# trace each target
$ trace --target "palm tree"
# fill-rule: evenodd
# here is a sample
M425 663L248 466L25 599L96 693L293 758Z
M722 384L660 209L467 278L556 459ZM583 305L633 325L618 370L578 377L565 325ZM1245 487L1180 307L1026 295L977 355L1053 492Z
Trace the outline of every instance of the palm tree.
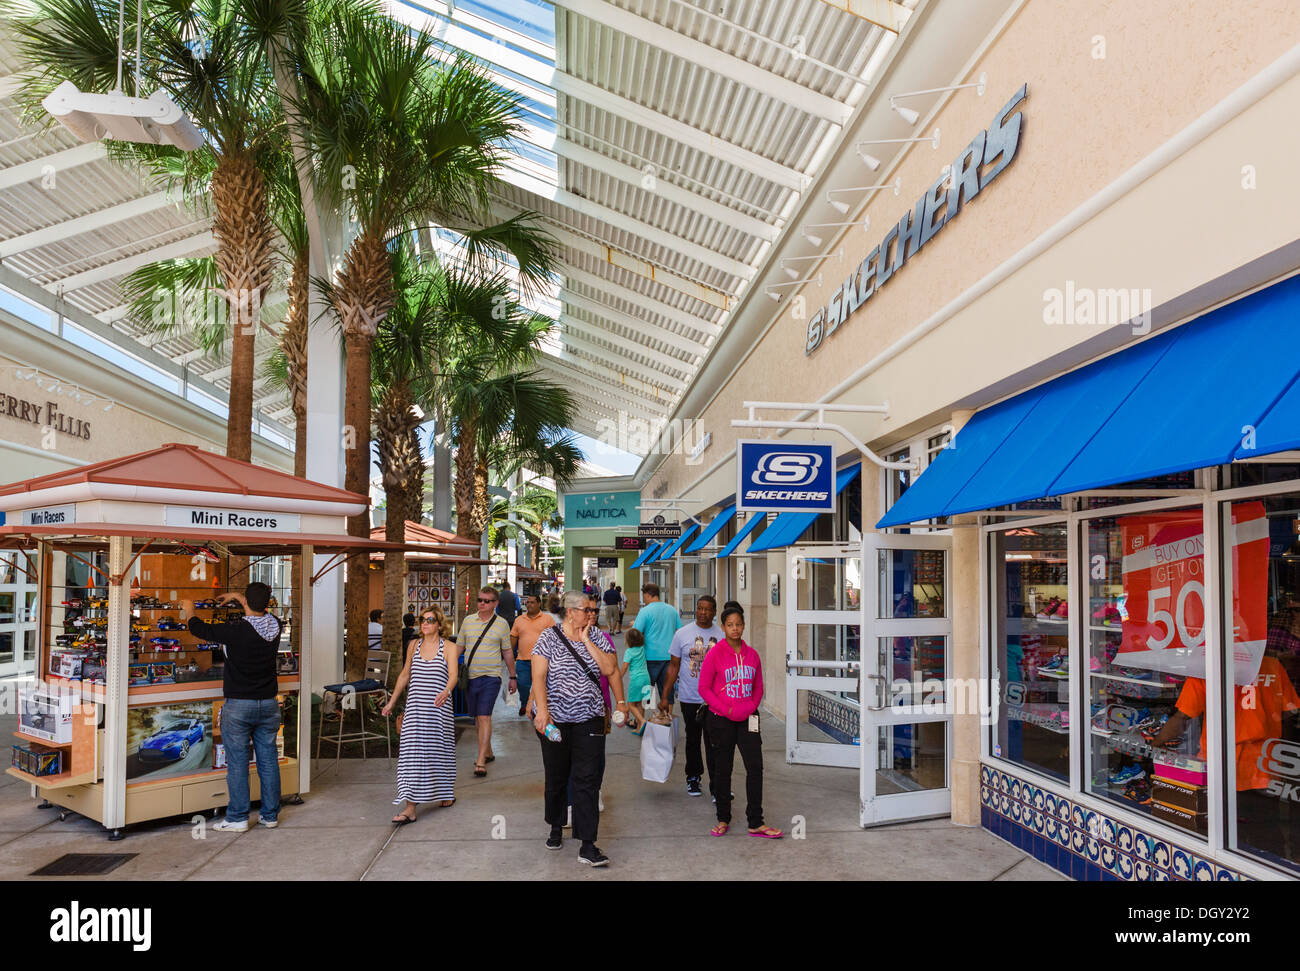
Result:
M284 139L283 117L270 73L261 59L246 57L246 30L233 0L155 0L147 4L140 37L133 23L124 30L124 50L137 51L143 89L163 89L207 136L204 148L180 157L179 163L191 185L206 184L210 190L217 279L233 325L226 450L229 456L247 461L251 458L254 345L260 308L273 280L275 232L268 210L266 181L258 158L270 142ZM39 101L63 80L70 80L82 91L107 91L116 87L118 71L118 5L94 0L33 0L11 19L24 69L29 74L21 94L31 114L40 114ZM130 72L123 72L122 86L127 94L141 95ZM138 146L142 158L156 158L161 150L150 146Z
M503 90L466 56L442 65L435 37L395 23L343 10L305 46L298 93L290 110L313 164L317 193L349 215L354 233L331 288L333 305L342 325L346 357L345 430L346 456L345 487L355 492L369 492L371 348L379 328L396 301L389 251L394 237L433 218L445 223L480 219L487 211L494 170L504 160L504 143L520 132L520 98ZM358 676L365 662L367 582L363 557L352 557L346 583L347 676ZM349 520L349 532L360 537L369 531L364 513Z

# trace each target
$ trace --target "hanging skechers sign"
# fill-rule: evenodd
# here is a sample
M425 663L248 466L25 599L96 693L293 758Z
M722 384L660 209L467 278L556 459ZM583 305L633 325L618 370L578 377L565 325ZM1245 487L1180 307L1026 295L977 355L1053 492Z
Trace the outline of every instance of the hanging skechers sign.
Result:
M889 228L881 242L832 295L828 304L814 313L808 322L805 353L810 355L896 274L907 260L913 256L1004 170L1016 154L1023 125L1022 112L1010 112L1027 97L1027 85L1023 85L996 115L989 128L979 133L938 180L934 182L916 203L913 210L904 213L900 221Z
M743 440L738 443L738 467L737 510L748 512L833 512L835 508L834 479L834 458L831 444L760 440Z

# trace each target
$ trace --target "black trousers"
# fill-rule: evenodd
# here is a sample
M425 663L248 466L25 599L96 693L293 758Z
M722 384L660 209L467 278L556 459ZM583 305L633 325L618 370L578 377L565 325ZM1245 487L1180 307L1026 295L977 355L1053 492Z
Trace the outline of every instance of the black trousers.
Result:
M600 716L580 723L555 723L563 738L558 742L549 741L542 733L537 733L541 745L545 779L545 820L553 828L562 827L566 821L570 786L573 810L573 836L584 843L597 839L599 814L598 800L605 750L604 717Z
M707 721L703 724L697 724L696 716L703 703L691 703L682 701L680 704L686 736L685 747L685 774L687 778L701 778L706 763L711 788L715 773L715 763L714 754L709 744ZM701 756L701 742L703 742L703 760Z
M711 770L713 791L716 798L716 817L719 822L731 823L731 783L735 752L739 748L747 776L746 789L746 812L748 828L753 829L764 825L762 810L762 767L761 734L748 731L748 720L736 722L711 712L707 715L708 737L713 753L714 766Z

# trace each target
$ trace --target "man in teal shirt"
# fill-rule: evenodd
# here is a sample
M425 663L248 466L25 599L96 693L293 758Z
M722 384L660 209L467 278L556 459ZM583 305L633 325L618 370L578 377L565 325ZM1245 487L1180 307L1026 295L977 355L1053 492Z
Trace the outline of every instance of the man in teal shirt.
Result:
M666 673L670 656L670 648L675 633L682 625L678 610L660 600L660 590L657 584L647 583L641 587L643 606L636 616L633 626L644 635L646 662L651 682L657 686L660 697L664 697Z

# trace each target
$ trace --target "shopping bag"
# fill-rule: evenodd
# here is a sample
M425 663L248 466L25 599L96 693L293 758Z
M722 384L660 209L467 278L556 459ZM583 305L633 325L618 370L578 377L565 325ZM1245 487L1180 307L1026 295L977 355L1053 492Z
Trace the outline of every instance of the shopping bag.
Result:
M647 721L642 739L640 758L643 780L665 784L668 780L672 769L674 755L673 731L671 726Z

